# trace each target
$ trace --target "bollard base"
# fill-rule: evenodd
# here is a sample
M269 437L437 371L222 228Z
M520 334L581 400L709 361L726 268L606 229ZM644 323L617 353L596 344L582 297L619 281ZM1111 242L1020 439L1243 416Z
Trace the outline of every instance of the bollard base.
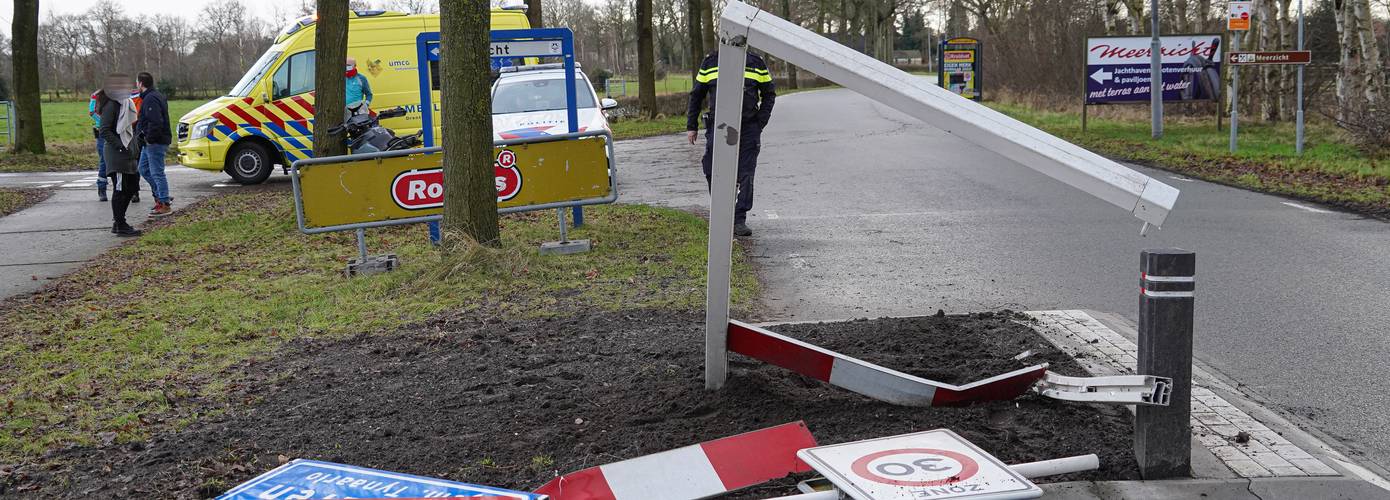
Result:
M345 269L345 275L348 277L370 275L392 271L401 265L399 259L395 254L386 254L384 255L369 256L365 259L353 259L349 261Z
M583 240L577 240L553 242L545 242L540 245L540 255L564 255L588 252L591 248L590 240L585 239Z

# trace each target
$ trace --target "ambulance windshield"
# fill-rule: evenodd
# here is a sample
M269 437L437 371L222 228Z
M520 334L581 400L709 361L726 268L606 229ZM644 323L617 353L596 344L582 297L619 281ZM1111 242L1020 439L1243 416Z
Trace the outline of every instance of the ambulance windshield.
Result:
M261 57L231 90L228 95L236 97L245 97L249 95L252 90L272 64L278 59L282 52L278 51L268 51Z

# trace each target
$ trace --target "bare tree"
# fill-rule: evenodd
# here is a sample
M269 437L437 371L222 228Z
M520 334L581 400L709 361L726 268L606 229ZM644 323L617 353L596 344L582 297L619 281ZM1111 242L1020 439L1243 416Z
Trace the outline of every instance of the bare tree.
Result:
M528 22L532 28L539 28L543 27L543 0L529 0L527 4L527 12Z
M686 6L687 36L691 62L691 73L692 79L698 71L705 53L702 17L702 0L686 0Z
M348 38L348 2L344 0L317 0L318 19L316 23L315 42L315 96L314 151L316 158L346 154L347 149L341 133L334 134L328 131L344 121L346 99L345 90L345 77L341 76L346 57Z
M41 112L38 51L39 0L15 0L12 27L11 52L17 123L16 127L15 150L41 154L46 152Z
M657 113L655 85L656 76L652 27L652 0L636 0L636 13L635 18L637 30L639 98L642 111L647 117L655 117Z
M500 246L492 141L491 98L489 87L490 62L488 56L490 15L487 0L458 0L442 3L440 25L443 56L439 64L441 72L441 113L450 119L442 128L442 144L447 150L444 159L445 198L443 224L445 238L455 241L463 236L485 245Z

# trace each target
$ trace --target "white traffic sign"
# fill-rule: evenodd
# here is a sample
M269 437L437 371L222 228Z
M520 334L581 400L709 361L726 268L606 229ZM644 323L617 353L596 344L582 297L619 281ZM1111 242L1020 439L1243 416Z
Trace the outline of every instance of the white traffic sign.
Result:
M1000 461L948 429L936 430L800 450L798 457L835 484L840 490L856 500L898 500L951 499L994 500L1039 498L1042 494L1041 489Z
M1248 0L1232 0L1228 2L1228 30L1233 31L1246 31L1250 30L1253 2Z
M561 41L557 40L541 40L539 41L521 41L491 42L490 57L531 57L560 56L564 54Z

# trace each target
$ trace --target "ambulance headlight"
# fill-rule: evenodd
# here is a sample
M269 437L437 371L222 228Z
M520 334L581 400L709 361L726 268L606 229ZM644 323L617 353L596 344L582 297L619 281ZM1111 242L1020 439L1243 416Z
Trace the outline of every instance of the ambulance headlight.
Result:
M206 137L210 129L217 121L215 118L206 118L193 124L189 136L189 140Z

